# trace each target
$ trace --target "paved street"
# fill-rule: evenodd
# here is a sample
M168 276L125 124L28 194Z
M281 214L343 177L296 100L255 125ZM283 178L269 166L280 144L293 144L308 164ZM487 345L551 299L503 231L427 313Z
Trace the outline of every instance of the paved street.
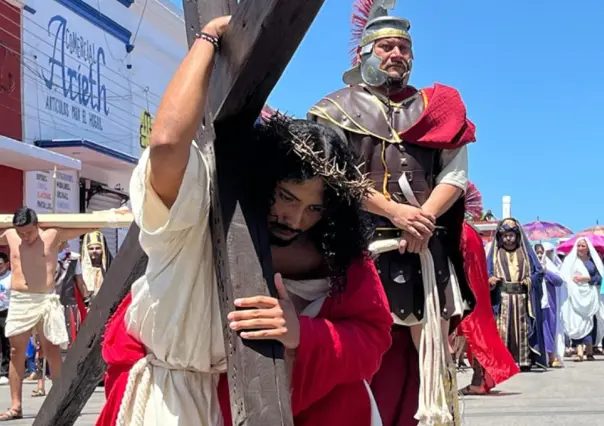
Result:
M567 362L565 369L551 370L545 373L522 373L500 386L492 396L464 396L465 413L463 426L558 426L583 425L600 426L604 425L604 358L600 355L595 362L585 362L581 363ZM469 383L471 375L467 374L460 381L460 385Z
M551 370L546 373L525 373L517 376L497 389L493 396L481 397L464 397L464 426L560 426L577 425L604 426L604 357L599 356L596 362L573 363L569 361L565 370ZM28 383L24 384L24 412L27 418L9 423L16 426L32 425L35 414L41 406L43 398L33 398L29 396L36 385ZM90 426L94 424L104 400L103 388L98 388L86 407L76 425L81 426ZM9 406L8 386L1 386L0 391L0 407L5 408ZM470 373L465 373L459 376L459 387L466 385L470 379Z

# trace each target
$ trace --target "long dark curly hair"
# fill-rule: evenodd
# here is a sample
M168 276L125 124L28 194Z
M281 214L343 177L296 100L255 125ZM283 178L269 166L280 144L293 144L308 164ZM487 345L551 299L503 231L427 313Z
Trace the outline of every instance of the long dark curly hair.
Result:
M298 138L306 141L319 156L331 161L335 160L338 169L343 170L347 180L353 181L360 177L355 167L358 163L358 159L334 130L328 127L311 121L286 118L275 114L271 119L257 122L251 134L251 140L246 141L246 163L250 166L248 190L256 201L262 200L261 208L266 209L267 217L274 202L275 188L279 182L288 181L301 182L321 175L309 162L304 160L292 150L291 138ZM367 255L367 250L374 228L368 215L361 208L362 201L356 197L349 197L336 185L330 185L329 180L324 178L325 185L324 196L324 212L322 218L308 232L317 249L324 257L329 270L333 288L341 291L345 288L347 271L352 262Z

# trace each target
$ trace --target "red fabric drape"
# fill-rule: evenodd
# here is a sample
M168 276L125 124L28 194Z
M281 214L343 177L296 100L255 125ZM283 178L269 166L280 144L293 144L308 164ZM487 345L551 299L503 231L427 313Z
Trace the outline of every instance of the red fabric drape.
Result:
M415 124L400 134L401 138L407 142L431 148L442 149L452 149L461 147L476 140L475 133L475 125L468 119L465 105L458 91L454 88L437 83L432 87L422 89L421 92L427 104L422 114ZM410 87L397 96L393 96L393 101L402 101L416 91L414 87Z
M80 291L79 287L78 285L74 283L75 287L75 295L77 307L80 315L81 323L83 323L87 317L87 312L88 314L87 308L84 302L84 298Z
M470 357L475 357L487 372L485 379L488 388L490 380L491 388L517 374L519 369L510 353L500 337L492 310L490 298L490 287L488 282L487 263L482 241L478 232L465 222L462 237L462 249L464 256L464 266L468 282L476 298L476 305L474 311L463 320L458 328L459 332L465 336L469 346Z
M391 344L390 332L392 321L387 301L375 267L369 258L350 266L347 276L347 283L345 291L326 300L317 318L300 317L300 345L297 351L293 372L292 408L296 426L308 426L345 424L351 426L369 426L371 413L368 393L363 380L369 381L378 368L383 354ZM145 348L126 332L124 317L131 300L129 293L107 325L102 347L102 355L108 366L105 378L105 390L107 401L96 426L111 426L115 424L120 405L125 389L130 368L145 355ZM226 425L231 424L228 384L224 374L218 384L218 394Z

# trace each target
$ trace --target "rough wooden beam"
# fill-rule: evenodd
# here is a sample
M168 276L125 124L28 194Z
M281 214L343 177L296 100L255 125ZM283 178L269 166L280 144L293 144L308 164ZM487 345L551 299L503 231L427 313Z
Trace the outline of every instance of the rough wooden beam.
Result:
M144 274L147 263L147 259L138 242L139 228L132 224L118 255L112 264L97 295L92 302L87 318L79 330L75 342L69 350L63 366L62 375L58 383L54 383L33 424L35 426L68 426L73 425L103 376L106 367L101 355L101 342L105 324L128 292L133 282Z
M247 120L255 120L272 90L286 67L322 5L324 0L291 1L287 0L242 0L238 6L236 0L224 1L185 0L184 5L187 35L190 44L194 41L201 28L214 17L233 14L230 26L222 41L222 50L217 58L208 95L209 101L209 110L215 123L222 123L235 116L240 122L242 113L248 113Z
M212 196L212 231L222 314L224 319L233 308L232 301L236 298L262 294L276 295L273 280L273 272L266 227L267 218L240 192L246 177L241 174L243 160L237 145L246 141L238 132L250 127L259 115L261 109L322 4L324 0L308 0L301 2L286 0L246 0L234 9L232 2L185 2L185 17L189 43L193 43L199 30L212 18L234 12L230 27L223 40L221 53L217 58L208 97L205 128L198 132L207 156L215 161L216 167L212 191L220 197ZM227 327L225 322L224 334L228 358L228 376L233 424L253 426L278 425L293 426L288 378L281 345L272 341L256 342L243 341Z
M72 228L87 229L104 228L111 224L115 227L129 227L134 219L133 214L129 212L116 213L112 211L99 211L88 213L58 213L42 214L38 215L38 222L40 227L45 228ZM0 229L13 227L12 219L14 215L8 214L0 214Z

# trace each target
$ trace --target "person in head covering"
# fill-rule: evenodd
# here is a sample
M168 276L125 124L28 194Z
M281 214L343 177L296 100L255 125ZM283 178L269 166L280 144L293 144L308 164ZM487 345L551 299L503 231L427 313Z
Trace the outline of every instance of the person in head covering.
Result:
M465 216L464 195L466 189L468 168L467 145L475 140L475 126L467 117L466 108L457 89L439 84L419 90L409 84L414 56L410 22L406 19L387 15L397 2L393 0L357 0L354 7L353 67L342 75L346 87L326 96L309 110L308 118L335 128L361 156L362 168L375 184L364 204L377 226L376 240L401 238L401 250L381 254L376 261L395 323L392 331L394 343L371 384L385 425L412 425L418 423L460 424L455 366L449 352L448 334L474 306L474 297L465 279L460 250L462 224Z
M503 219L498 225L494 243L488 257L489 283L495 291L496 299L496 313L500 335L522 371L530 371L533 364L546 368L548 364L543 335L543 324L541 308L543 271L541 265L520 224L515 218Z
M549 366L553 368L562 368L566 344L561 319L561 302L564 289L561 289L563 282L558 268L551 259L558 259L554 254L554 248L551 243L535 244L534 249L544 271L542 305L541 303L543 322L544 342L548 357Z
M82 266L82 275L88 291L89 297L92 298L97 294L103 282L105 276L113 258L107 246L107 242L103 234L99 230L85 234L83 239L81 260Z
M561 275L564 280L568 294L568 298L562 305L562 317L564 325L564 329L577 351L577 361L594 360L593 352L594 346L601 342L604 335L604 306L600 297L600 289L604 268L601 258L588 238L578 238L571 252L565 257L561 270Z
M562 265L562 261L559 256L555 247L552 243L548 242L543 242L542 245L544 252L545 256L557 267L557 271L559 272L559 270Z

